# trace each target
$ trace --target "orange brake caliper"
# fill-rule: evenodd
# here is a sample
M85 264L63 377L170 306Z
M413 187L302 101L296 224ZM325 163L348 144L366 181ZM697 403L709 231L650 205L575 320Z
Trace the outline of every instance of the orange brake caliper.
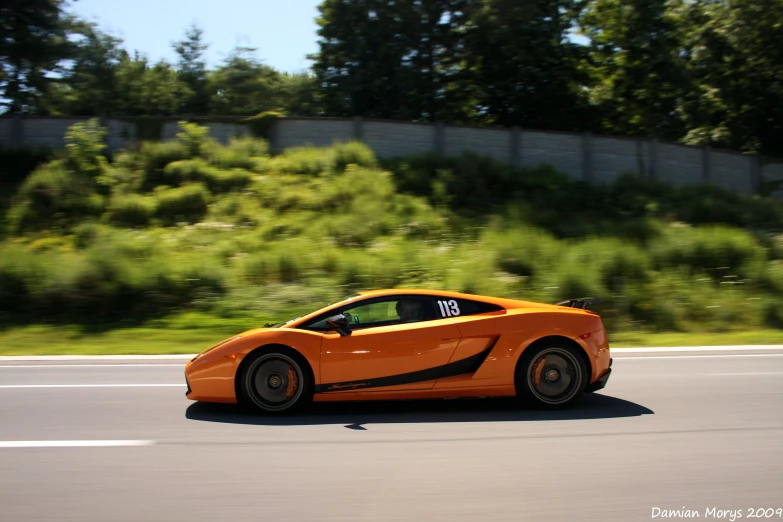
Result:
M541 375L546 358L542 358L537 362L535 364L533 370L533 375L532 377L533 385L537 387L539 384Z
M289 367L288 376L288 384L286 392L286 399L290 399L293 395L298 386L298 382L296 373L293 368Z

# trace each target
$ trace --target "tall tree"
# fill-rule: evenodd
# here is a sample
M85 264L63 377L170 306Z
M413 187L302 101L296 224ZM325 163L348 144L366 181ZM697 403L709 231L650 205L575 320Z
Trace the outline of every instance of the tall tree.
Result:
M568 40L568 32L572 25L569 0L482 0L471 15L466 35L466 69L478 108L477 120L482 122L504 125L518 125L530 128L565 130L582 130L588 125L583 93L585 78L581 77L579 69L580 47Z
M164 60L151 64L146 57L137 52L132 58L125 54L116 68L114 81L117 88L116 97L112 114L119 115L152 115L167 116L179 114L183 102L190 93L187 85L181 81L177 72L172 65Z
M4 0L0 5L0 104L6 108L6 112L36 112L42 96L46 93L51 73L55 73L59 70L62 60L67 57L68 42L66 36L66 17L64 13L65 0Z
M685 51L689 72L694 79L695 86L682 111L690 129L683 141L690 144L711 145L737 150L783 156L783 3L779 0L696 0L681 8L681 25L686 36Z
M71 35L74 48L71 65L65 71L56 89L51 90L45 106L47 113L85 116L116 115L170 115L179 113L182 102L189 92L187 85L179 79L177 72L172 65L162 60L153 64L137 51L132 55L122 47L122 39L101 31L95 24L74 19Z
M463 78L462 60L464 59L464 31L472 6L476 2L472 0L413 0L408 9L403 10L406 31L403 40L406 45L403 64L408 71L406 76L409 80L405 94L410 101L411 109L416 118L426 121L444 120L455 121L459 119L465 109L460 105L465 99L454 88Z
M188 114L205 115L209 110L210 95L208 89L207 69L204 54L208 47L203 41L203 30L196 25L192 25L187 30L184 39L174 43L173 47L179 57L178 66L179 79L187 86L190 92L184 100L181 108L182 112Z
M283 99L283 106L286 114L290 116L306 116L311 117L324 115L322 108L316 80L315 76L306 72L292 74L286 73L281 75L281 87Z
M271 110L283 110L285 104L280 73L273 68L264 64L255 57L255 48L236 47L221 65L209 75L211 96L210 106L213 114L228 115L243 115L248 116Z
M406 53L403 33L404 19L396 11L400 10L398 3L379 0L325 0L319 7L321 15L317 20L320 52L311 57L314 61L313 69L320 87L326 109L330 115L337 116L363 115L368 117L409 119L413 112L407 107L402 87L404 83L402 61ZM403 10L408 2L401 2Z
M321 15L318 19L319 52L312 57L315 62L313 66L327 112L336 116L360 115L370 117L418 121L449 120L455 110L452 83L459 75L459 31L464 23L466 7L473 0L325 0L319 7Z
M609 133L638 136L656 136L667 139L677 139L683 134L684 128L677 111L683 94L689 89L689 82L680 53L682 49L673 8L683 0L588 0L579 18L579 24L583 32L591 41L589 62L586 69L592 74L590 96L601 117L599 129Z
M59 112L72 115L85 116L97 116L103 114L116 114L121 104L117 82L117 71L121 63L129 59L127 51L123 48L121 39L100 30L96 24L81 20L77 20L73 22L71 35L74 42L72 63L66 74L64 91L59 93L60 105Z

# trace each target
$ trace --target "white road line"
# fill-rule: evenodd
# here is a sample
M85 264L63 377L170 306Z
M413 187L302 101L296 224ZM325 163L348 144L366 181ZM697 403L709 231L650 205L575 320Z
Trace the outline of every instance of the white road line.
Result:
M103 368L112 367L117 368L140 367L173 367L184 368L183 364L162 363L136 364L129 364L118 363L114 364L51 364L11 365L0 365L0 369L17 368Z
M129 360L190 360L197 354L174 354L152 355L51 355L11 356L0 356L0 361L89 361L93 360L97 361L116 360L122 361Z
M147 446L152 445L156 442L149 440L61 440L59 441L55 440L53 441L0 441L0 448L37 448L60 447L107 447L130 446Z
M770 375L783 375L783 372L745 372L743 373L739 372L734 373L725 373L705 374L712 376L749 376Z
M711 358L736 358L759 357L783 357L783 353L778 353L774 354L739 354L723 355L719 354L709 355L683 355L661 356L627 356L613 357L615 361L636 360L652 360L675 359Z
M682 352L730 351L763 351L774 350L783 351L783 345L749 345L727 346L696 346L692 347L688 346L682 347L642 347L634 348L612 347L610 344L610 350L622 353L659 353Z
M0 389L25 388L92 388L115 387L183 387L187 386L184 384L44 384L22 385L0 385Z

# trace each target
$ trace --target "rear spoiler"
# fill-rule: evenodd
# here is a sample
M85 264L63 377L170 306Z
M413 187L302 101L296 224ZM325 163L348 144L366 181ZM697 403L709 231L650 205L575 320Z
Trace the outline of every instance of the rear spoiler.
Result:
M604 299L598 298L577 298L555 303L555 305L559 306L563 306L575 308L585 309L586 310L590 305L604 303Z

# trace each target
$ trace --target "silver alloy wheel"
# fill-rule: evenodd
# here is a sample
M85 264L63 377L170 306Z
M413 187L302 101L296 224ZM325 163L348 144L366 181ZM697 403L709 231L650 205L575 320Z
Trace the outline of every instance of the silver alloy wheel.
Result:
M582 367L574 354L561 348L547 348L537 355L530 363L527 370L527 383L530 391L539 401L552 405L559 405L567 402L579 393L584 377Z
M254 361L248 369L245 381L245 387L248 397L259 407L268 411L281 411L287 409L298 401L302 393L304 385L304 378L303 373L298 363L288 356L280 353L272 353L263 355Z

